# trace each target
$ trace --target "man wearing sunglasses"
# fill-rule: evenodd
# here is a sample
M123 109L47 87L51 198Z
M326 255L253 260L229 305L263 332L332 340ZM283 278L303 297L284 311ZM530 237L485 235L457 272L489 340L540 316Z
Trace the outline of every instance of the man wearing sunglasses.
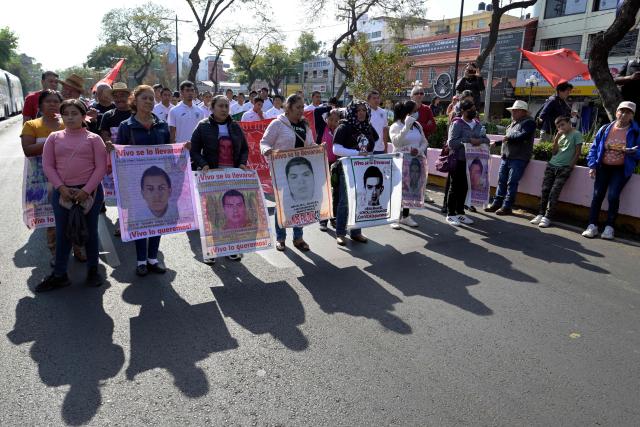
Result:
M412 114L416 119L416 120L422 127L424 133L428 140L430 135L434 133L436 129L436 125L433 114L429 106L423 104L423 100L425 93L423 88L419 86L415 86L412 90L411 95L411 100L415 102L415 109Z
M466 65L464 75L456 84L456 93L461 94L464 90L469 90L473 93L474 103L479 110L481 103L481 93L485 88L484 82L482 77L475 62L472 62Z

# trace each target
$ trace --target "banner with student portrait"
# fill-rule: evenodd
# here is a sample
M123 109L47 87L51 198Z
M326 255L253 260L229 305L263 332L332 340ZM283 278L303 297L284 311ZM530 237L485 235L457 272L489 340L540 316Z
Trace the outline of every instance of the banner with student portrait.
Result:
M397 222L400 216L402 200L402 178L403 158L401 153L360 157L341 158L346 183L349 205L348 226L362 228Z
M191 172L189 151L185 149L183 143L167 145L137 146L127 146L115 145L115 149L112 153L113 174L120 222L121 237L123 241L128 241L168 234L185 232L198 229L194 179Z
M468 206L474 206L481 207L487 204L489 200L490 188L489 179L490 147L486 144L482 144L476 147L466 142L465 146L466 162L466 169L468 185L468 190L465 204Z
M114 178L112 173L104 175L102 182L102 185L104 193L104 202L111 205L111 204L115 205L117 203Z
M424 208L424 201L428 170L427 161L426 156L413 156L408 153L403 153L402 182L402 207L407 208Z
M256 171L237 169L225 169L196 173L197 191L197 207L202 250L204 259L269 249L273 246L266 204L260 181Z
M273 194L273 189L268 162L262 154L260 150L260 142L267 127L273 119L251 122L240 122L238 123L244 132L249 148L249 153L247 165L248 168L257 171L264 193Z
M273 151L269 159L276 204L279 227L299 227L315 223L321 220L329 220L332 216L332 204L330 174L325 146L316 146L277 151Z
M33 229L51 227L55 226L55 220L51 203L50 198L52 187L49 183L44 173L41 156L25 157L23 172L23 183L22 200L23 220L25 224L29 229Z

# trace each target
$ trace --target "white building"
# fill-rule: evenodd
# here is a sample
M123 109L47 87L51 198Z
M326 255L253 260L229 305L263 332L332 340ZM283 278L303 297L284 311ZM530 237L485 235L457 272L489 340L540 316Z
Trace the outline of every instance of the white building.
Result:
M323 100L328 100L332 93L336 92L345 79L344 75L338 70L336 70L333 63L329 57L325 56L321 57L317 57L303 64L303 70L302 83L305 96L310 98L312 91L320 91Z
M404 26L402 34L399 34L394 28L393 23L397 21L397 18L387 17L386 16L369 18L366 13L357 23L358 32L365 35L370 43L375 46L389 47L393 44L406 39L410 39L422 37L427 37L431 35L428 23L429 21L424 19L418 20L415 25L408 25Z

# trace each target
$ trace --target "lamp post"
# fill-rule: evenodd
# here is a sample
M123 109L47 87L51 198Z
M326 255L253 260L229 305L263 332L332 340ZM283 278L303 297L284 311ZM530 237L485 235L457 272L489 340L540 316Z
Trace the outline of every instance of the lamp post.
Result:
M532 91L534 86L538 86L539 83L539 79L534 75L536 74L533 74L525 80L525 82L530 89L529 91L528 104L530 104L531 97L532 95Z
M462 30L464 11L464 0L462 0L461 5L459 23L457 42L456 57L455 64L455 68L453 80L453 93L455 96L455 88L457 83L458 75L459 61L460 57Z
M164 20L168 20L175 21L175 41L176 63L176 91L179 91L180 77L180 69L179 52L178 41L179 37L178 32L178 22L191 23L194 21L178 19L177 13L174 18L158 18Z

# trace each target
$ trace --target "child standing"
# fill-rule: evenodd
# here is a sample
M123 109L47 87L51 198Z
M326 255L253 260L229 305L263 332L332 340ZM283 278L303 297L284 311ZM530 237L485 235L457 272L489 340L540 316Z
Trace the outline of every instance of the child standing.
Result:
M531 222L542 228L549 227L554 214L557 202L563 187L570 176L573 169L580 155L583 139L582 134L573 128L569 117L561 116L555 119L555 125L557 129L557 133L553 140L552 157L548 163L546 168L542 185L539 213Z

